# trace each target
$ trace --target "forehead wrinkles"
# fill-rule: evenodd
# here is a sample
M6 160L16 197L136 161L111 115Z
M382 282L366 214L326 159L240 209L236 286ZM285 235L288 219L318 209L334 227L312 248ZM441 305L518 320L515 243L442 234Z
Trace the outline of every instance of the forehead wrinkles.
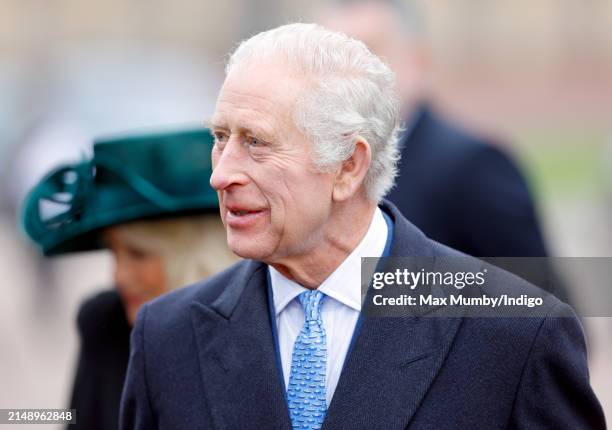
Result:
M279 125L277 115L267 109L247 103L241 103L234 100L222 100L220 99L215 113L212 119L212 124L230 129L234 131L242 131L246 130L267 135L274 137L278 135Z
M255 133L265 135L259 137L278 138L287 138L291 132L291 128L295 128L292 115L294 106L275 103L269 98L231 91L225 94L219 100L212 121L213 125L225 127L233 131L251 131Z
M221 102L230 103L235 106L247 109L252 109L256 105L258 109L270 112L274 110L274 107L278 105L272 99L272 95L261 95L248 90L248 88L235 88L234 86L224 87L220 100Z

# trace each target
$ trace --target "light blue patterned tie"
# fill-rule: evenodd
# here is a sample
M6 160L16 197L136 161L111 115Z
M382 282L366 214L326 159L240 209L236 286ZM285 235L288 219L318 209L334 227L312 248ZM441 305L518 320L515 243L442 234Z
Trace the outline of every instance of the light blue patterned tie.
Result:
M301 293L298 298L304 310L305 318L305 323L297 337L294 346L287 395L289 408L293 429L320 429L324 420L326 411L326 373L327 351L325 330L321 318L321 305L325 296L317 290L312 290Z

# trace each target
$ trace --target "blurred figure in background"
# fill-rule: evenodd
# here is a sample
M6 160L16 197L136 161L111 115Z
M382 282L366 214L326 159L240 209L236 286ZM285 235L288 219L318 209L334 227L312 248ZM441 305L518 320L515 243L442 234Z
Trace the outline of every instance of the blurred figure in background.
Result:
M84 303L79 310L78 321L81 348L70 407L77 409L77 424L71 428L94 429L117 429L120 398L129 357L129 340L131 327L142 304L166 292L204 278L230 265L236 258L227 248L224 229L218 214L218 200L208 181L211 174L210 156L212 139L207 129L181 132L145 135L101 141L94 145L94 154L92 160L55 169L33 188L26 200L23 216L24 231L38 244L45 255L54 255L91 250L106 247L111 251L115 262L115 288L101 292Z
M335 7L321 13L318 20L323 26L361 40L377 55L389 64L396 76L396 85L401 98L405 130L401 142L401 157L396 185L387 196L409 220L413 222L430 238L475 257L544 257L548 255L532 198L525 179L513 161L495 143L461 129L441 118L428 103L428 56L422 19L415 3L389 0L355 0L336 3ZM563 301L570 302L567 288L553 271L546 259L511 259L496 259L492 262L553 293Z
M361 40L377 55L384 59L396 74L398 91L403 101L404 132L399 173L395 187L388 197L401 210L404 215L433 239L474 256L514 256L519 257L546 256L547 253L530 194L523 176L512 161L493 143L460 129L440 118L427 102L427 54L421 20L414 4L395 1L362 0L342 2L334 8L322 13L319 19L322 25Z

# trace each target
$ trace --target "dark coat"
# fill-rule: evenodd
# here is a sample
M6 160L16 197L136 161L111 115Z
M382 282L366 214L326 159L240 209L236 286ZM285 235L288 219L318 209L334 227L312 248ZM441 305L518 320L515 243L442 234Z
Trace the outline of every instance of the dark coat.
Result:
M439 118L427 107L423 107L403 139L400 165L396 185L388 197L404 215L430 238L470 255L478 257L545 257L547 252L534 208L534 204L524 178L510 158L493 143L473 136L448 124Z
M359 332L345 364L323 425L323 429L486 429L509 428L601 429L605 427L602 410L589 384L584 340L580 324L568 306L552 296L546 316L525 318L378 318L363 316ZM144 305L138 316L132 336L129 368L121 404L121 429L291 429L281 373L278 367L267 294L266 264L247 259L206 281L171 293ZM381 207L395 223L390 256L453 256L459 253L428 239L399 213L395 207L385 202ZM534 287L506 272L498 270L494 290L532 293Z
M401 159L395 185L388 197L404 215L429 237L450 247L476 257L544 257L548 256L533 200L524 177L510 157L493 142L472 135L444 121L423 104L414 117L414 122L408 129L401 142ZM572 302L568 286L558 275L549 261L543 258L526 259L495 259L495 264L551 292L567 303Z
M68 426L69 429L100 430L118 429L119 405L129 357L129 339L131 329L127 321L119 295L114 289L100 293L84 302L79 310L77 321L81 344L70 408L76 408L76 424Z

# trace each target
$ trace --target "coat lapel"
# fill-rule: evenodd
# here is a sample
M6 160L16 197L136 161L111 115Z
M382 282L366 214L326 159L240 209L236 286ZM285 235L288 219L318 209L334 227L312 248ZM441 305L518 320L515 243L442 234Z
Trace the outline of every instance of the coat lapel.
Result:
M276 364L276 354L267 301L266 272L264 263L249 262L213 303L207 304L203 301L193 302L191 309L193 326L197 344L202 379L207 400L216 428L257 428L290 429L291 425L280 372ZM384 317L362 315L361 324L350 353L345 362L341 376L327 413L322 429L341 429L406 428L442 365L461 322L461 318L425 317L437 309L433 307L428 309L420 309L416 316ZM404 219L395 207L385 202L382 207L394 221L394 232L391 256L431 256L432 243L417 229Z
M323 429L341 429L406 428L443 363L461 322L460 318L435 317L436 307L418 309L416 314L393 317L376 316L362 311L362 323L349 356L346 361L337 387L328 410ZM382 208L394 219L394 233L391 257L410 256L430 257L432 253L431 242L418 230L404 219L395 207L385 202Z
M457 318L389 317L385 318L373 317L365 317L359 334L352 351L345 364L324 423L323 429L343 429L406 428L443 363L461 320Z
M193 326L197 344L202 378L207 400L216 428L263 428L286 429L291 428L279 371L276 365L274 341L268 312L265 264L248 261L246 270L235 277L241 281L230 283L224 292L210 305L195 301L191 308Z

